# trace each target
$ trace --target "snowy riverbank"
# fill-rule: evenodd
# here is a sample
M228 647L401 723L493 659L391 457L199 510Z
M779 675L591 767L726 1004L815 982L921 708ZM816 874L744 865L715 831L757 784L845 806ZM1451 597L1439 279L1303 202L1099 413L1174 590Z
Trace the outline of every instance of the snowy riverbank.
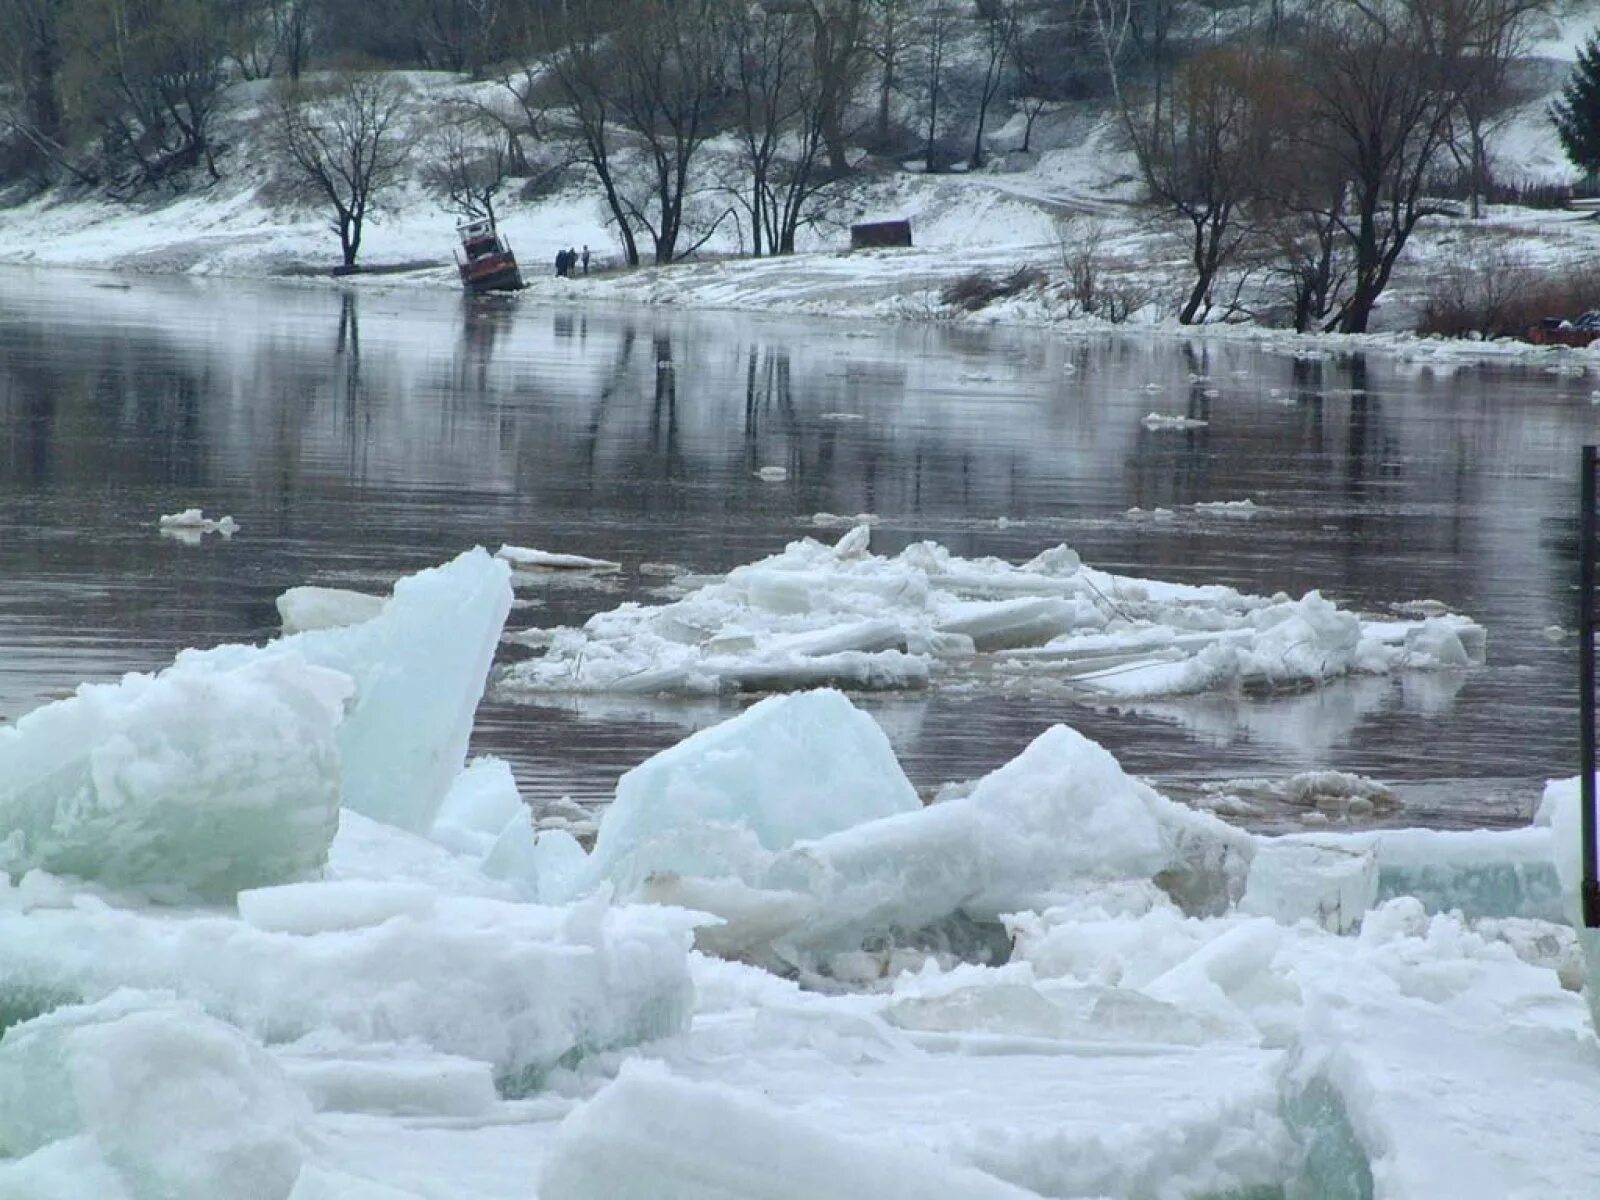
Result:
M1441 273L1488 257L1536 275L1600 260L1600 224L1573 213L1493 206L1481 222L1438 216L1421 224L1374 319L1375 334L1354 338L1302 337L1247 319L1183 328L1174 315L1188 282L1184 231L1157 210L1138 204L1137 168L1104 110L1069 107L1040 121L1031 154L997 152L983 171L928 175L880 161L819 207L817 226L801 231L799 255L748 259L734 221L718 224L698 257L668 266L620 270L621 254L598 192L580 172L568 171L554 189L526 196L509 191L498 200L501 230L519 255L529 285L520 304L621 304L868 319L1015 325L1071 332L1109 328L1103 316L1085 316L1069 281L1089 256L1101 287L1116 289L1132 309L1126 320L1138 333L1257 339L1289 345L1384 349L1424 359L1560 356L1521 344L1416 339L1410 333L1422 295ZM259 280L284 279L366 289L459 289L453 261L455 219L423 185L423 152L364 229L361 275L333 278L339 248L324 212L290 200L269 153L268 84L247 82L229 90L218 118L222 178L181 194L154 193L123 203L80 189L56 190L0 212L0 265ZM1539 101L1531 101L1497 132L1495 167L1508 180L1560 180L1569 175ZM419 145L436 106L464 100L501 104L501 85L424 72L405 72ZM893 216L910 220L915 248L848 253L850 223ZM1013 292L976 306L950 301L945 289L972 276L997 282L1026 269L1028 279ZM1586 26L1576 11L1534 49L1558 73ZM595 271L575 279L556 278L552 263L559 249L591 248ZM1020 117L993 133L997 151L1020 138ZM1259 307L1274 306L1270 283L1252 282ZM705 153L731 156L735 150L713 138Z

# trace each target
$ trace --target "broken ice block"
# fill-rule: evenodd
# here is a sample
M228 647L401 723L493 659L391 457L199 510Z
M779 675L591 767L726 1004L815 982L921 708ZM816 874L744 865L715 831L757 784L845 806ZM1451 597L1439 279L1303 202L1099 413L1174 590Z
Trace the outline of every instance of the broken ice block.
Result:
M31 712L0 734L0 868L16 876L34 867L122 888L138 888L165 899L231 900L240 889L302 878L322 867L337 824L339 757L336 740L352 685L348 676L287 653L244 659L234 670L216 659L183 659L157 676L130 674L117 684L83 685L74 696Z

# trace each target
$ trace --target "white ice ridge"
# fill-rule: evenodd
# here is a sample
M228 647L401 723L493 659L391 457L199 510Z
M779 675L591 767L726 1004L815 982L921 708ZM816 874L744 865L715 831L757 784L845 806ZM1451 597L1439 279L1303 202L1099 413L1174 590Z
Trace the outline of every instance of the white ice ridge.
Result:
M830 684L868 690L918 687L984 661L1018 680L1051 680L1094 695L1126 699L1244 687L1300 686L1350 674L1464 667L1483 662L1484 630L1465 616L1445 615L1415 620L1367 619L1339 608L1313 590L1300 599L1248 595L1223 586L1192 586L1109 574L1088 568L1063 544L1018 565L992 558L962 559L935 543L917 543L891 559L869 553L870 529L860 525L831 546L807 538L790 544L782 553L738 569L674 602L651 607L632 603L593 616L582 628L555 630L543 657L514 665L502 677L507 690L672 693L789 689Z
M86 904L28 904L28 890L0 892L0 1016L15 1021L75 1000L98 1001L125 987L176 992L211 1015L270 1045L336 1033L343 1044L405 1043L490 1064L502 1092L519 1095L536 1087L551 1068L585 1054L671 1034L684 1026L693 1004L686 963L694 917L665 908L613 907L602 893L566 910L459 895L395 883L312 882L247 892L239 897L242 920L222 915L178 915Z

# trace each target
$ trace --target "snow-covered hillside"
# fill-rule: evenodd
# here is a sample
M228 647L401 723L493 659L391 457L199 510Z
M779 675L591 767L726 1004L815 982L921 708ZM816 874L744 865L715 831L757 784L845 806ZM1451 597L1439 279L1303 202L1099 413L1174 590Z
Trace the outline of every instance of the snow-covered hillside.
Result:
M621 250L598 190L579 168L568 168L554 192L535 196L504 195L499 204L501 224L537 296L913 319L967 319L1059 324L1081 321L1082 311L1051 286L1031 287L969 316L940 301L942 289L963 275L1003 276L1023 267L1038 268L1055 284L1087 254L1105 279L1124 287L1141 324L1171 323L1183 289L1186 248L1181 232L1158 212L1139 205L1137 171L1110 110L1087 102L1046 113L1032 130L1032 152L1020 154L1023 116L991 122L990 163L981 171L930 175L890 162L831 197L816 228L801 231L799 256L781 259L747 260L734 222L721 225L693 260L660 269L620 272ZM226 93L220 127L222 179L212 185L125 202L60 188L0 213L0 263L249 277L316 277L338 263L338 243L325 212L287 199L268 152L267 83L238 84ZM1389 330L1410 328L1416 290L1444 257L1492 242L1532 269L1600 257L1600 228L1569 213L1496 206L1479 223L1445 218L1424 222L1402 261L1376 327ZM1539 90L1494 135L1490 150L1496 178L1517 182L1570 182L1575 174L1561 152L1545 110L1586 35L1600 24L1600 2L1576 0L1535 24L1521 68ZM347 282L365 286L457 287L452 257L455 219L421 183L426 153L413 154L408 176L367 228L360 261L372 273ZM406 72L400 75L412 93L413 140L420 146L434 114L450 100L504 98L499 83L469 83L442 73ZM911 219L916 249L846 256L849 223L891 215ZM559 249L590 247L595 274L575 280L556 279L551 265ZM731 141L722 139L708 153L732 155Z

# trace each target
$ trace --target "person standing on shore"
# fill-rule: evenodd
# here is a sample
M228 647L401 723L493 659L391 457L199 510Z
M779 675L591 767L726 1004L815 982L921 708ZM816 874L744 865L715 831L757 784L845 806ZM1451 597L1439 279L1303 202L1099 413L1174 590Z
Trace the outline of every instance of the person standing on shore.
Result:
M586 277L589 273L589 269L591 254L588 246L585 244L582 250L581 257L582 271Z

